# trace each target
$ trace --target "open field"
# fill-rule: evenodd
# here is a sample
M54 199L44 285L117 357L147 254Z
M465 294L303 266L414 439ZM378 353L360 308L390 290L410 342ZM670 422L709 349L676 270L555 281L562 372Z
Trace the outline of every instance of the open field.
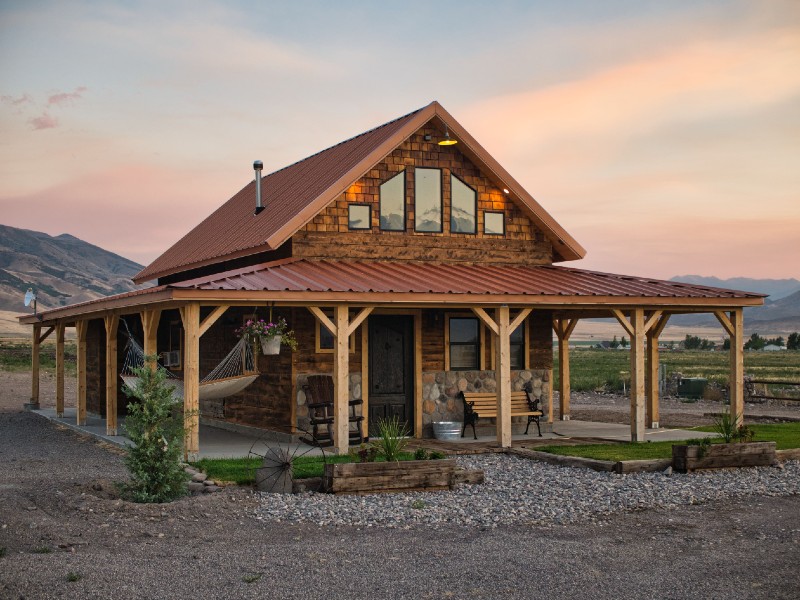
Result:
M622 373L627 379L630 368L630 354L628 350L603 350L587 348L572 348L570 352L570 380L572 388L577 391L588 391L601 389L622 390ZM730 366L728 351L675 351L660 351L660 363L666 365L667 377L672 373L679 372L685 377L703 377L723 385L727 384ZM800 382L800 352L796 351L766 352L746 351L744 355L745 374L753 377L795 381ZM558 358L557 351L554 355L554 386L558 386Z
M611 341L615 335L618 339L623 336L628 337L620 324L615 321L597 321L584 319L579 321L570 339L570 343L590 343L595 344L601 341ZM727 336L721 325L711 326L690 325L690 326L668 324L660 337L661 342L682 341L688 335L697 336L721 344ZM755 332L763 336L774 337L781 336L785 338L797 328L786 331L781 329L777 330L768 329L763 325L750 326L745 319L745 336L748 337Z

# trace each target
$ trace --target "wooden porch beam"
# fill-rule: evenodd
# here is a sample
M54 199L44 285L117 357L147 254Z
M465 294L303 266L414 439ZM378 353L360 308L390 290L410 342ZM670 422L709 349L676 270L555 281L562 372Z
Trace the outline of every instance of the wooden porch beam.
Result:
M353 334L356 330L368 317L374 309L374 307L366 307L359 312L350 322L349 324L347 333L348 337Z
M180 312L184 330L184 425L185 429L184 458L188 461L196 461L199 457L199 351L200 307L199 303L192 302L180 308Z
M83 320L75 322L77 338L77 387L76 410L76 425L81 426L86 424L87 381L87 372L86 368L87 356L87 336L89 321Z
M612 309L611 311L613 315L618 321L623 328L628 334L632 339L634 336L634 328L628 320L628 319L622 311L617 309Z
M532 311L532 308L523 308L511 322L509 326L510 332L514 332L523 322Z
M44 333L40 335L39 340L38 339L40 345L43 342L52 334L55 329L55 325L53 325L48 328Z
M647 316L645 320L644 327L645 333L650 332L651 328L657 325L663 313L663 310L656 310Z
M325 326L331 333L335 338L338 333L336 326L319 307L315 306L308 306L307 308L321 324Z
M119 322L119 315L112 313L105 316L104 320L106 336L106 355L105 359L106 381L106 435L113 436L117 436L117 406L118 402L117 367L117 337Z
M200 323L198 334L201 338L208 330L226 311L231 305L221 305L214 308L210 314Z
M714 314L729 336L734 336L735 334L734 324L723 311L714 311Z
M490 317L483 308L477 307L472 307L471 309L476 316L491 330L494 335L499 335L499 330L498 325L495 320Z
M64 363L65 355L64 349L65 345L65 325L63 321L59 321L56 326L56 412L58 418L62 418L64 413L65 387L65 367Z

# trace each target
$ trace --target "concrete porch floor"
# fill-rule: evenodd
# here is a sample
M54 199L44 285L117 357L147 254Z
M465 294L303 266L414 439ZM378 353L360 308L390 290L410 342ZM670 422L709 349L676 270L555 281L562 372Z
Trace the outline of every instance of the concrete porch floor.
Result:
M516 434L512 436L512 445L531 446L550 444L565 444L611 442L625 442L630 440L630 425L571 420L553 422L553 433L544 433L540 439L534 430L530 435ZM223 458L246 457L255 444L260 455L265 447L287 447L287 443L264 439L262 436L200 424L200 458ZM54 408L43 408L32 412L50 420L103 441L122 447L131 443L125 435L107 436L105 420L98 415L88 414L86 425L77 426L75 408L66 409L63 417L57 417ZM469 431L465 437L452 442L429 439L411 440L410 448L421 447L434 448L455 453L470 453L497 450L495 434L487 428L479 428L482 432L475 441ZM679 429L660 428L646 431L645 436L647 441L676 441L704 437L712 437L716 434ZM315 453L321 450L298 443L301 452ZM119 417L119 429L121 433L125 418Z

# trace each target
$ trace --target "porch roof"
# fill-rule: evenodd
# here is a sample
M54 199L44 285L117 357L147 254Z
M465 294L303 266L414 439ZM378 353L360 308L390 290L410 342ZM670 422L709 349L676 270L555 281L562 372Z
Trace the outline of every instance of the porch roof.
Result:
M289 258L194 279L132 292L42 312L38 317L43 321L83 317L111 310L135 312L149 305L193 301L205 303L240 303L272 301L291 303L318 303L349 302L365 304L383 303L428 304L489 304L508 303L539 306L562 310L571 308L594 309L640 306L668 308L675 312L718 309L764 304L762 294L639 277L590 271L560 266L501 266L491 265L315 260ZM20 318L21 322L34 323L38 318L30 315Z

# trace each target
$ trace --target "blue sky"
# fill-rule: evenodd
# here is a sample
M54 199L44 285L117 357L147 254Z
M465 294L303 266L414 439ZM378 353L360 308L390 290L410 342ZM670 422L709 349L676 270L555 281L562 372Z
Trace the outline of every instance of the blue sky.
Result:
M800 252L800 3L796 2L284 2L2 2L0 12L0 223L58 234L65 231L143 263L150 261L250 180L252 160L262 159L268 172L438 99L589 252L577 267L658 277L695 273L722 276L797 277Z

